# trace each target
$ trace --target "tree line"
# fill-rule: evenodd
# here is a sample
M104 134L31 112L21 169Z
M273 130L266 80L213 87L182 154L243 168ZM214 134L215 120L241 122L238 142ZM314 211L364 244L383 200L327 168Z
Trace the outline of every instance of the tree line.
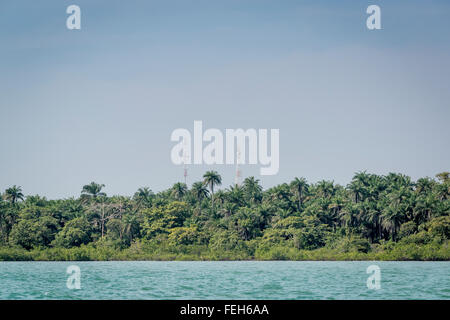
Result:
M36 195L25 196L20 186L13 186L5 190L0 200L0 260L31 259L53 260L144 259L366 259L448 260L450 256L448 241L450 233L450 184L449 171L436 174L436 179L424 178L413 181L406 175L395 173L379 175L358 171L346 187L324 180L312 184L302 177L264 190L256 177L247 177L242 184L220 189L222 178L217 171L207 171L202 181L194 182L190 188L184 183L175 183L170 189L155 193L147 187L140 188L132 197L106 195L103 184L92 182L84 186L78 198L52 200Z

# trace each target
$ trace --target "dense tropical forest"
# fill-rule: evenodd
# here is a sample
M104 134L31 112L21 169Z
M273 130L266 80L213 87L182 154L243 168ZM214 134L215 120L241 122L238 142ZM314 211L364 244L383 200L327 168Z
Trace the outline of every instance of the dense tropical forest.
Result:
M195 182L190 189L183 183L176 183L172 188L155 194L148 188L140 188L132 197L108 196L103 192L104 185L92 182L83 187L79 199L51 200L35 195L25 197L21 188L16 186L7 189L2 195L0 203L0 260L236 260L241 259L286 260L450 260L449 238L450 234L450 184L449 171L436 175L436 179L422 178L414 182L408 176L393 173L383 176L361 172L355 174L351 182L346 187L324 180L311 185L302 178L264 190L257 179L248 176L241 184L218 190L223 180L216 171L208 171L203 177L203 181Z

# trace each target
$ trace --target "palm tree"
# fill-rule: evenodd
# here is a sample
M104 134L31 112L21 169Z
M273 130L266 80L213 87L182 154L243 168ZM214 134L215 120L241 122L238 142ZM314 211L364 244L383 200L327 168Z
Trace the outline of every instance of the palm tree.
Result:
M415 204L413 213L414 219L416 223L421 224L427 221L431 220L431 217L435 207L438 202L436 198L433 194L430 193L430 194L417 197Z
M327 198L331 197L334 193L335 189L334 187L334 183L329 181L322 180L317 183L316 188L317 194L321 196L322 197Z
M444 183L444 182L448 182L450 180L449 176L450 178L450 172L445 171L445 172L440 173L436 174L436 176L440 181Z
M328 206L328 209L332 210L331 211L330 218L332 226L334 231L336 230L336 224L338 221L340 217L340 213L342 209L343 209L346 203L344 198L338 195L338 196L332 198L331 202Z
M303 200L303 196L308 190L309 186L305 178L298 178L296 177L291 183L291 188L297 193L298 201L298 208L300 212L301 208Z
M244 196L244 192L242 187L236 184L235 185L231 185L228 189L228 201L235 204L239 206L242 206L245 202Z
M91 182L90 184L83 186L82 193L81 191L82 195L83 195L94 198L96 198L100 196L105 196L107 195L103 192L101 192L102 188L106 186L103 184L98 184L94 182Z
M147 198L153 195L152 189L151 191L148 187L142 187L137 190L137 191L134 195L135 198Z
M222 179L220 175L215 171L207 171L203 176L204 180L204 184L209 186L211 193L211 207L213 211L214 209L214 186L218 186L222 184Z
M391 234L393 242L394 241L396 241L396 236L401 224L403 220L403 216L401 212L390 206L385 210L384 211L382 217L383 218L382 222L382 226Z
M224 190L220 190L215 193L215 201L219 203L222 208L227 198L227 194Z
M208 196L209 192L205 186L203 182L196 182L192 185L191 192L192 194L197 201L198 201L199 215L201 215L201 210L202 200Z
M450 194L450 181L449 177L450 173L448 172L443 172L436 175L436 176L441 183L436 186L436 194L439 200L441 201L445 201L449 198Z
M289 201L290 194L290 190L288 185L285 182L284 184L276 186L268 190L271 200L275 201L278 200L284 200Z
M382 215L382 225L391 235L393 241L396 241L396 236L401 224L403 223L407 213L410 208L408 190L406 187L401 187L401 188L392 192L388 197L389 202L388 206L384 208Z
M18 188L15 184L14 186L7 189L6 188L5 195L5 199L9 201L14 205L18 200L22 200L24 199L24 195L20 186Z
M139 223L137 218L136 215L125 215L121 222L122 224L122 235L126 236L129 245L133 240L133 236L139 232Z
M171 193L177 200L181 200L184 197L188 190L187 185L184 183L178 182L173 185Z
M139 188L133 197L138 205L139 207L143 204L151 205L151 199L154 194L153 193L148 187L142 187L144 188Z
M279 218L284 219L290 216L291 214L290 210L283 208L279 208L276 213L277 216L279 216Z
M346 228L347 235L351 228L356 225L358 212L356 207L350 203L347 203L341 210L339 213L339 217L341 222Z
M250 202L255 203L261 200L262 196L262 187L259 183L259 180L252 176L246 178L243 183L243 187L245 194L247 198Z
M415 189L416 193L423 193L425 194L432 191L434 184L435 186L435 181L429 178L420 178L416 181L415 185Z
M224 216L228 217L232 215L233 215L234 212L239 208L238 205L235 204L230 202L226 202L224 206L220 211L224 214Z
M365 219L369 226L371 232L372 238L372 242L376 239L380 239L382 235L382 231L381 212L377 205L372 204L368 204L367 212L365 216Z
M355 174L351 182L348 186L348 189L353 193L355 201L355 203L357 203L363 200L366 195L367 191L366 189L369 184L370 177L371 176L365 172L367 171L360 171Z
M204 183L200 182L195 182L192 186L191 191L194 196L198 202L200 202L205 198L208 196L209 192L205 187Z

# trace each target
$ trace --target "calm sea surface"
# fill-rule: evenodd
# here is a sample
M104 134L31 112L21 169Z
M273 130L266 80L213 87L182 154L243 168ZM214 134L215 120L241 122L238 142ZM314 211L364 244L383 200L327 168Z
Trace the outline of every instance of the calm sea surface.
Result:
M306 262L282 261L266 262L247 261L243 262L0 262L0 299L450 299L450 262ZM381 288L377 290L369 290L366 283L369 276L365 271L369 265L378 265L381 271ZM72 290L67 288L67 266L77 265L81 272L81 290Z

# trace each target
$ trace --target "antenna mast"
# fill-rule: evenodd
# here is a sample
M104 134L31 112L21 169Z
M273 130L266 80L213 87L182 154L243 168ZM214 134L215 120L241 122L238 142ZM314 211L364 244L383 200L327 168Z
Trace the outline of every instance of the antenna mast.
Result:
M238 186L240 185L241 174L241 170L239 166L241 157L241 153L239 145L237 148L237 155L236 166L235 181L235 185Z
M184 182L187 187L187 181L188 171L186 163L188 158L188 152L186 148L186 141L184 141L184 145L183 160L183 164L184 172L183 174L184 178Z

